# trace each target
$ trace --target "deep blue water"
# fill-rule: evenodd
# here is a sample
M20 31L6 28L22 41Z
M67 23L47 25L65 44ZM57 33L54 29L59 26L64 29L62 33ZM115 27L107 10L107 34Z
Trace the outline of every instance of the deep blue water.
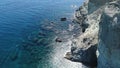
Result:
M59 21L61 17L66 17L70 20L73 16L74 11L80 6L83 1L81 0L0 0L0 68L11 68L9 67L14 68L14 66L12 67L12 65L16 64L16 62L12 63L9 62L9 60L7 60L10 54L15 50L16 50L16 47L22 45L23 43L23 41L28 40L30 35L32 35L36 34L40 31L42 31L42 27L46 27L46 24L48 27L48 23L51 22L56 22L54 23L59 24L53 29L67 29L68 23L71 21L67 21L62 23ZM52 34L54 37L55 33L54 32L52 33L48 33L51 31L46 32L43 30L44 33L48 34L48 37L45 38L48 38L49 36L52 37L50 34ZM63 27L59 27L59 25L65 25ZM47 42L51 42L49 39ZM23 68L21 67L17 66L19 67L17 68ZM44 45L46 44L41 44ZM42 68L42 66L40 67ZM37 68L36 66L35 68Z

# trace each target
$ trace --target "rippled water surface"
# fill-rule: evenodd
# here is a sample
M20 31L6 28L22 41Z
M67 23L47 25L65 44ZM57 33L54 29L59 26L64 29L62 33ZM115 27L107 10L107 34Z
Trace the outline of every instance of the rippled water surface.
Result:
M71 22L73 18L74 11L82 4L83 0L0 0L0 68L78 68L80 67L81 68L80 63L76 63L69 61L65 59L64 58L65 53L70 50L71 39L72 39L74 34L79 33L79 26L74 23ZM60 38L62 41L62 43L56 43L55 40L56 38ZM59 20L62 17L66 17L67 19L68 20L63 22Z

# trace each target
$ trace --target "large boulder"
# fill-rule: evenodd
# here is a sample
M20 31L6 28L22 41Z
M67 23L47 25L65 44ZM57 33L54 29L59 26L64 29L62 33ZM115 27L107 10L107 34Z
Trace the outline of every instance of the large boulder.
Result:
M69 52L67 53L65 58L75 62L81 62L85 65L92 67L98 66L97 65L97 58L96 54L97 46L92 46L87 49L81 48L72 47L71 49L71 52Z

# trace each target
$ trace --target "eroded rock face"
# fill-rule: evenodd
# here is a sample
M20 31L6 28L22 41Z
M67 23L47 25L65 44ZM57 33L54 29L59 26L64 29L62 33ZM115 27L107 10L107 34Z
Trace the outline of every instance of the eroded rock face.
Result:
M102 6L109 2L114 1L112 0L88 0L88 9L89 11L87 12L91 13L95 11L101 7Z
M113 1L115 0L89 0L89 2L94 4L95 6L99 6L104 5L109 2Z
M120 4L120 0L89 0L82 5L77 11L76 9L76 13L75 15L76 19L79 23L82 28L81 34L78 38L73 40L73 44L71 48L71 52L69 52L66 54L66 58L73 61L79 62L88 63L90 66L95 64L97 60L98 60L98 68L120 68ZM97 48L93 48L98 46L97 54L98 59L96 57L96 50ZM97 59L92 59L95 58ZM86 26L87 24L87 28Z
M69 52L67 53L65 58L66 58L72 61L77 62L81 62L86 65L89 66L93 67L96 66L97 66L97 58L96 54L97 46L92 46L87 49L81 48L72 47L71 49L71 52ZM94 57L94 58L93 59L93 57Z
M76 18L80 25L80 26L82 29L81 33L82 33L79 37L73 40L73 43L71 48L71 52L69 52L66 54L66 58L70 60L78 62L82 62L83 64L88 65L93 67L97 65L97 58L96 53L98 41L98 36L99 24L101 16L102 11L102 7L97 9L96 11L91 11L92 9L88 10L90 9L87 8L92 7L94 6L89 6L89 2L86 2L82 5L84 6L82 6L77 10L76 14ZM90 11L92 12L90 14L89 11Z
M118 2L112 2L106 5L103 13L101 19L100 25L99 38L99 44L98 49L99 53L98 60L98 68L120 68L120 1L116 1Z

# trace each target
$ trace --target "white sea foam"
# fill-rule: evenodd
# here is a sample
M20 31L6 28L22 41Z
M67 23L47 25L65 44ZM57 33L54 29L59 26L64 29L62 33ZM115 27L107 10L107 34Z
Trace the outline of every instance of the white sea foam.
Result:
M69 23L69 27L68 30L71 31L74 29L74 25L70 24Z
M51 67L54 68L84 68L82 64L77 62L73 62L64 58L64 57L67 51L68 52L69 52L71 47L72 41L70 40L67 41L69 42L59 43L55 43L53 44L57 46L54 47L54 51L53 49L54 53L50 55L52 55L52 56L51 60L49 61L51 61L53 66Z

